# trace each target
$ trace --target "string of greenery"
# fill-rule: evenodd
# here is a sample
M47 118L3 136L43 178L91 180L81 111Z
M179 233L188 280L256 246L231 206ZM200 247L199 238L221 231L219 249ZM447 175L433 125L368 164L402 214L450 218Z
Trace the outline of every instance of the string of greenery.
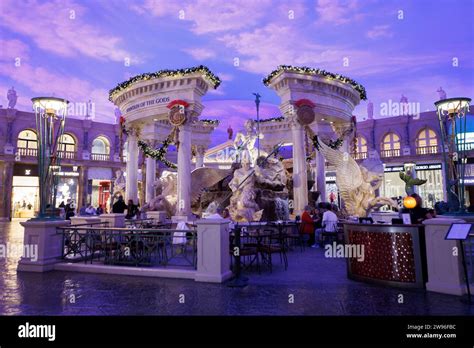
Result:
M267 76L263 79L263 83L268 86L273 78L281 72L283 71L301 73L305 73L313 75L318 75L337 80L341 82L346 83L352 86L355 90L359 92L361 100L367 100L366 88L354 80L346 76L329 72L322 69L317 69L304 66L302 67L298 67L287 65L279 65L277 69L273 71Z
M146 156L153 158L161 162L167 166L168 168L175 169L177 168L177 165L169 161L165 158L167 151L168 147L171 143L171 140L169 136L162 144L159 149L154 149L151 147L145 142L141 140L138 140L138 146L143 152Z
M149 80L154 78L183 76L197 72L210 81L214 89L215 89L219 86L221 82L220 78L212 73L208 67L202 65L198 65L200 66L190 68L171 70L166 69L151 73L145 73L135 76L131 78L126 81L120 83L114 88L109 91L109 100L111 101L115 94L120 92L136 82L141 81Z

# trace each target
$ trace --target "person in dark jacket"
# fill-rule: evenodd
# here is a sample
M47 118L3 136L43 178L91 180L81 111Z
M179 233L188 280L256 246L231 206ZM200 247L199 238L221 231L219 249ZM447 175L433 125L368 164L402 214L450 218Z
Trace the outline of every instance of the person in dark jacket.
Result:
M131 198L128 202L127 209L127 213L125 217L127 219L132 219L135 217L139 217L139 212L138 205L136 205L134 204L132 199Z
M127 203L126 205L122 196L119 196L117 202L114 203L112 208L112 212L114 213L118 213L122 214L127 208Z

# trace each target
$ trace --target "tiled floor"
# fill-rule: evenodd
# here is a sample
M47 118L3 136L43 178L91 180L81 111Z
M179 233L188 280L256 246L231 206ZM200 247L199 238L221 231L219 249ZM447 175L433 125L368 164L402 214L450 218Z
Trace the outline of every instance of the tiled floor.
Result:
M474 314L474 309L461 301L458 297L427 292L420 290L401 290L347 280L345 260L325 258L322 251L310 248L303 252L294 251L289 254L289 267L286 272L276 257L274 272L264 271L259 275L255 272L245 274L250 278L246 288L231 288L225 285L199 283L189 280L180 280L57 272L39 274L16 272L17 258L9 257L0 260L0 314L20 315L470 315ZM0 223L0 243L21 244L23 239L22 227L15 221L11 223ZM398 303L400 293L403 295L403 303Z

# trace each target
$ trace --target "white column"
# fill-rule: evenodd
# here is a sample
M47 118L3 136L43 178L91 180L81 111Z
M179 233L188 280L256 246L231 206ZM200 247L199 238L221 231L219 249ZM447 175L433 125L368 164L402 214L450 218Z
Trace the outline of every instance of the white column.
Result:
M316 185L317 189L320 193L320 197L319 201L321 202L325 202L326 200L326 188L325 167L325 161L324 157L320 152L316 150L316 164L317 168L316 169L317 173L316 178Z
M131 198L136 205L138 202L138 180L137 176L138 172L138 151L137 136L130 134L127 139L128 145L128 151L126 169L126 203Z
M294 207L294 214L301 214L308 203L308 196L307 177L306 164L305 137L304 129L295 119L295 124L292 125L293 158L293 185Z
M178 160L177 167L178 165L178 170L177 187L178 191L177 212L177 216L183 216L190 217L191 213L191 137L191 132L188 125L179 126L179 137Z
M155 197L155 192L154 185L156 177L156 161L154 158L148 157L146 159L146 189L145 202L148 203Z
M196 153L196 168L204 167L204 155L205 151L204 147L200 146L197 146Z

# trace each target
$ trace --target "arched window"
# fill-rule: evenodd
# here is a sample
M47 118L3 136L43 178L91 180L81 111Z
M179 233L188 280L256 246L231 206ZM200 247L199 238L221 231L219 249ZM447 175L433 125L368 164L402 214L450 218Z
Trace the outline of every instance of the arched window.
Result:
M62 135L59 142L60 146L59 151L64 152L75 152L76 150L76 143L74 138L69 134L66 133Z
M433 130L428 128L425 128L420 131L416 140L417 154L433 154L438 152L438 142L436 134Z
M38 142L38 138L36 132L29 130L24 130L19 133L17 141L17 146L19 154L23 156L36 156L37 154Z
M98 136L100 137L95 138L92 143L92 159L95 160L102 160L104 161L109 160L110 150L110 145L108 139L102 136Z
M400 137L396 134L392 132L387 134L383 137L383 141L381 145L381 151L382 157L391 157L400 156L400 148L401 146L400 141Z
M356 147L353 156L356 159L366 159L367 157L368 146L367 145L367 141L364 137L360 136L359 135L356 139Z

